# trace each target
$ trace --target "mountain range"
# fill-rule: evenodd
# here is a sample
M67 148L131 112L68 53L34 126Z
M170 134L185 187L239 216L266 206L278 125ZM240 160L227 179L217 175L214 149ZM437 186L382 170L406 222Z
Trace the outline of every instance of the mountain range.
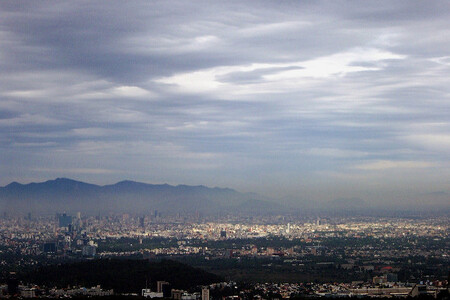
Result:
M259 213L281 211L283 207L265 199L261 196L253 193L241 193L229 188L211 188L204 186L198 186L159 184L149 184L132 181L121 181L115 184L102 186L64 178L58 178L53 180L37 183L22 184L14 182L0 188L0 204L4 211L19 212L37 212L35 213L62 211L78 211L91 213L120 212L143 212L148 213L157 210L165 213L192 212L209 213L232 212Z
M25 214L29 212L35 213L80 212L91 214L106 213L140 213L151 214L156 210L165 214L183 213L226 214L231 213L254 214L269 214L298 213L306 215L322 213L337 213L352 214L357 213L370 214L374 213L389 214L399 211L416 211L421 212L430 211L447 213L450 209L448 194L440 192L437 196L441 201L431 205L424 206L419 203L412 204L408 207L378 206L359 198L340 198L328 201L316 202L294 197L273 199L254 193L243 193L227 188L212 188L201 185L197 186L160 184L150 184L126 180L109 185L97 185L66 178L59 178L43 182L23 184L13 182L0 188L0 213L7 212Z

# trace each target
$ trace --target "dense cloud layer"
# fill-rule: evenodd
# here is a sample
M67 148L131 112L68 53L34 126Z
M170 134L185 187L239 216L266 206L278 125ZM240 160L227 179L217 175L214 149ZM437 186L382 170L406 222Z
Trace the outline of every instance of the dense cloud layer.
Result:
M345 1L322 2L292 1L227 2L193 1L91 1L49 2L1 1L0 7L0 183L37 181L62 176L103 184L126 178L143 181L226 186L288 199L325 200L342 197L360 197L378 203L413 203L432 200L445 205L449 203L450 179L450 4L445 1L379 1L367 2Z

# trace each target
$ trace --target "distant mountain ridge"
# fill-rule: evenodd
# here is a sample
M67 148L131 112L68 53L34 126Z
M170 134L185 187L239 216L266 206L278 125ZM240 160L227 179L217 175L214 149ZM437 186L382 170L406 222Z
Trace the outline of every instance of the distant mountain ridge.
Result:
M363 199L359 198L338 198L330 201L329 204L331 207L338 208L364 208L369 207L368 204Z
M126 180L109 185L102 186L83 182L67 178L55 178L57 179L38 183L21 184L14 182L0 188L0 202L5 211L33 211L37 212L52 211L78 211L95 213L100 212L151 212L155 210L172 213L181 212L196 212L207 213L230 212L267 212L281 210L280 205L267 201L261 196L251 193L241 193L229 188L210 188L202 185L198 186L159 184L150 184Z

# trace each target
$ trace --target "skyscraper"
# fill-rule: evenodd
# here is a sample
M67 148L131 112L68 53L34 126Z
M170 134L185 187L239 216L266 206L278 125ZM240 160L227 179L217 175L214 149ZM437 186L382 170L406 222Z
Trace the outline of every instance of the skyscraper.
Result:
M209 287L205 286L203 287L202 288L202 300L209 300L210 298L210 292Z

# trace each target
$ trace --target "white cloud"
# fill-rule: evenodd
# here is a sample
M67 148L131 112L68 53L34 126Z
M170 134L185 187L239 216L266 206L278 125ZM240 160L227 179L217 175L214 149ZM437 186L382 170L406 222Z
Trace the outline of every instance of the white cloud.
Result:
M29 125L27 126L53 125L60 125L65 123L65 121L61 120L51 117L40 114L32 114L26 113L17 117L5 119L0 119L0 126L11 127L18 126L22 126Z
M25 142L27 143L15 142L17 143L13 143L12 146L17 147L43 147L55 146L59 145L55 142Z
M403 161L381 160L378 161L372 162L358 165L354 166L355 169L371 171L379 171L393 169L409 169L424 168L428 168L436 165L433 163L422 161Z
M282 91L286 93L298 90L299 86L303 86L306 79L315 80L320 79L324 79L335 76L344 76L349 73L380 70L386 66L388 60L400 59L404 59L405 56L378 49L370 48L358 48L344 52L305 61L297 61L286 63L255 63L246 65L230 66L221 66L192 72L176 74L172 76L156 79L155 82L165 84L172 85L177 88L180 93L209 93L214 92L219 97L226 97L230 95L269 93L278 92ZM220 78L230 74L242 72L257 72L259 71L265 71L270 74L263 74L259 82L248 84L222 82ZM281 67L288 70L279 70ZM366 66L369 62L371 66Z
M31 171L44 172L63 174L95 174L99 175L104 174L113 174L117 172L117 170L106 169L96 168L66 168L62 169L54 168L32 168Z
M144 89L136 86L120 86L112 89L111 92L114 95L121 97L138 97L151 96L155 96L147 90Z
M312 155L329 157L342 158L355 158L367 156L369 153L361 151L349 150L345 149L329 148L312 148L308 150L305 153Z
M97 137L108 136L112 136L118 133L118 130L109 129L105 128L97 127L89 127L87 128L76 128L71 130L74 136L83 137Z
M299 30L306 27L312 26L313 24L312 22L304 21L285 21L287 22L282 22L263 24L250 25L237 31L237 34L246 37L263 36L271 34L293 30Z
M307 61L298 63L293 65L302 67L302 69L284 71L274 74L264 76L264 78L271 81L284 80L299 80L305 77L320 78L326 78L332 76L343 76L348 73L366 71L377 71L384 67L386 60L400 59L404 59L405 56L378 49L370 48L357 48L346 52L334 54L329 56L321 57ZM374 66L364 66L368 63L374 63Z
M145 55L158 53L165 54L178 54L205 51L210 48L212 48L220 44L221 41L219 37L212 35L197 35L192 37L188 37L180 35L170 36L159 36L153 32L123 38L118 44L118 49L126 47L126 53L131 53Z
M450 149L450 134L444 133L431 133L427 134L423 133L425 134L420 134L408 135L404 137L405 140L415 145L418 145L426 149L435 151L436 152L448 152Z

